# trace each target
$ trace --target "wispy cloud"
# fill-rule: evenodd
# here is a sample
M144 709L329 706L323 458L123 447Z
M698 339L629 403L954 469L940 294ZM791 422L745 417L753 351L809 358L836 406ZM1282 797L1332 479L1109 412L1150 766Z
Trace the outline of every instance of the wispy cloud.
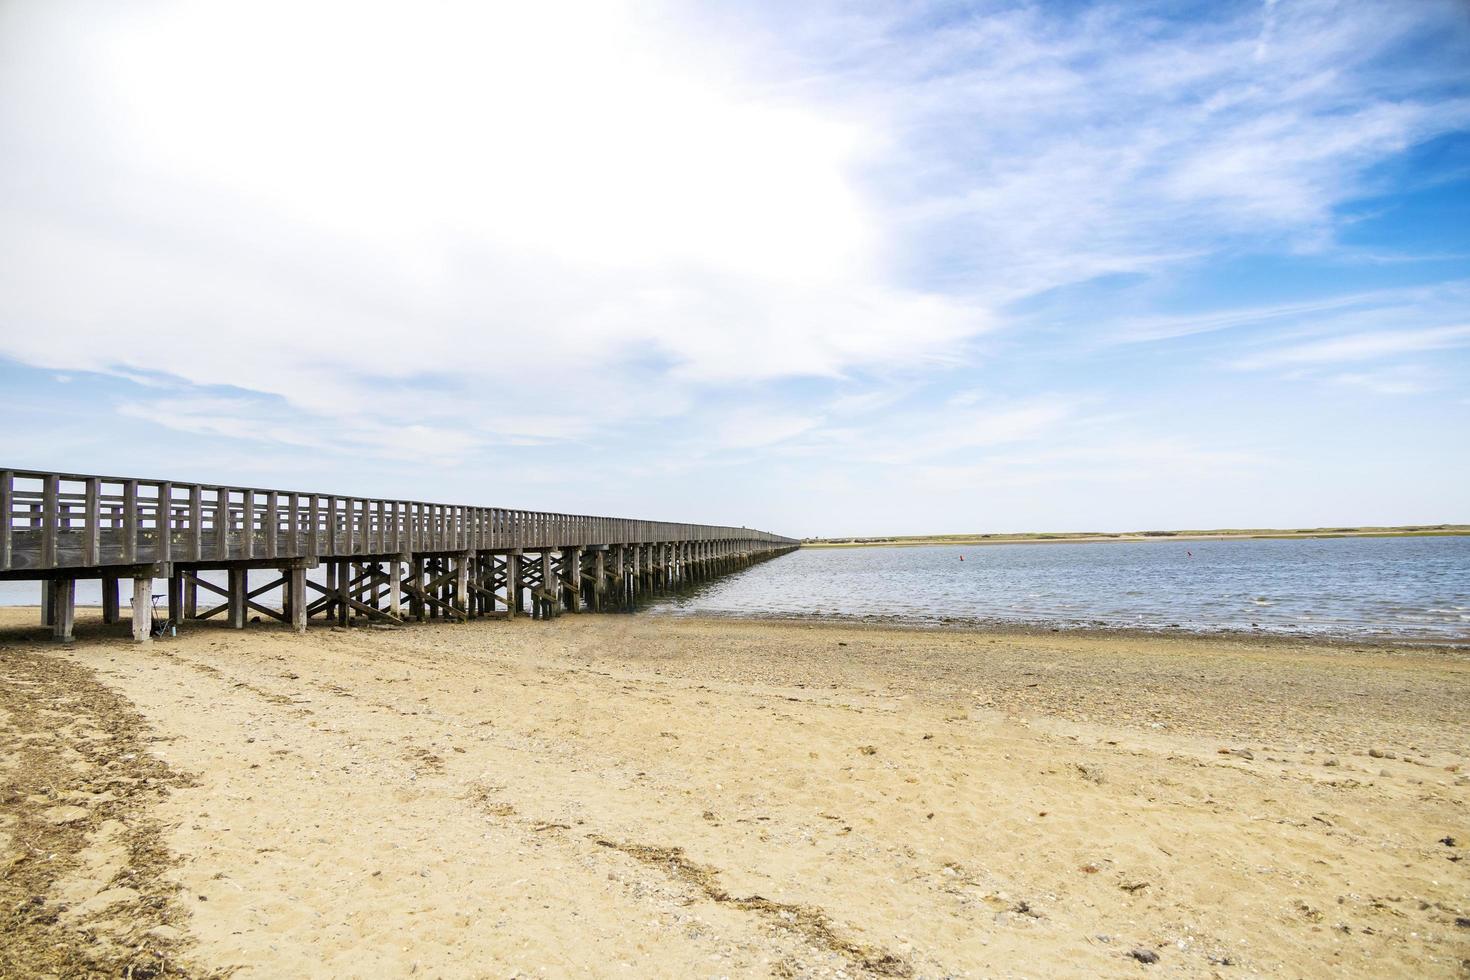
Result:
M1262 9L1248 5L1212 5L1209 18L1170 17L1149 7L1056 8L1024 5L951 20L930 33L914 29L928 10L850 25L847 40L875 50L886 70L873 80L866 59L855 80L882 84L871 96L903 143L903 177L888 183L920 248L957 280L990 296L1013 297L1109 273L1156 269L1214 252L1226 243L1284 241L1297 248L1319 248L1333 236L1335 207L1369 187L1368 167L1412 144L1463 127L1470 118L1470 100L1444 97L1449 61L1424 62L1407 74L1388 58L1409 45L1419 45L1451 15L1448 7L1335 4L1308 0ZM834 71L847 82L850 69L838 64Z
M1399 366L1373 371L1344 372L1330 376L1329 380L1336 384L1358 388L1384 395L1417 395L1435 390L1438 386L1426 370L1416 365Z
M1104 330L1100 339L1106 342L1137 343L1165 340L1223 331L1265 326L1294 328L1303 323L1329 321L1340 324L1352 313L1365 313L1378 320L1408 318L1418 320L1459 311L1470 304L1470 282L1464 280L1427 286L1393 288L1324 296L1302 301L1210 310L1195 314L1133 317L1116 326Z
M1270 464L1270 457L1258 452L1210 448L1176 438L1154 437L1142 439L1108 439L1063 445L1049 449L996 454L979 463L926 465L918 469L917 478L926 485L951 490L980 487L1032 487L1063 482L1091 485L1102 484L1134 485L1156 491L1161 486L1171 486L1182 480L1192 482L1209 477L1235 477L1244 471L1259 472Z
M1405 354L1470 346L1470 324L1422 329L1358 333L1305 343L1284 346L1234 361L1232 366L1243 369L1314 366L1318 365L1373 360Z

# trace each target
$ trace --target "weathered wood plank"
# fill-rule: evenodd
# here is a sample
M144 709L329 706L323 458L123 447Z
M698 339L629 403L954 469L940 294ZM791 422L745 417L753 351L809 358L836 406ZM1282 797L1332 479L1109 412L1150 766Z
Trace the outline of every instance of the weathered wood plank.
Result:
M14 510L14 471L4 469L0 474L0 569L8 569L12 567Z
M99 478L89 478L86 482L86 496L84 520L84 549L88 565L101 565L101 552L100 543L101 537L100 482Z
M301 555L303 548L300 538L301 520L299 495L293 492L288 495L288 514L287 523L289 555L293 557Z
M122 559L124 563L134 563L138 561L139 503L138 502L138 480L126 480L123 485L122 515L123 519L122 542Z
M41 534L41 550L40 565L47 568L56 567L58 532L58 496L59 478L53 474L44 478L40 520Z
M172 561L172 506L173 484L169 482L163 482L158 485L157 510L155 521L158 537L156 560L161 563L168 563Z
M229 535L231 523L231 490L220 486L217 490L217 498L215 511L216 557L226 561L229 557Z
M198 485L191 485L190 490L189 512L190 532L190 548L193 560L198 561L203 559L203 522L202 487Z
M242 558L247 561L254 558L254 544L255 506L254 491L246 488L242 493L242 520L240 552Z
M131 604L132 612L132 635L135 643L151 643L152 633L151 577L135 577Z

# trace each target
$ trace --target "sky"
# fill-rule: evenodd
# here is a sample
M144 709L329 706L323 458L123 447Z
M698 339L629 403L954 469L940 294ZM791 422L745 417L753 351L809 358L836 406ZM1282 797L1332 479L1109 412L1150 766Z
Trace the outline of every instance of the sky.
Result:
M0 0L0 466L759 527L792 536L1470 522L1470 5L1461 0L1052 3L197 3Z

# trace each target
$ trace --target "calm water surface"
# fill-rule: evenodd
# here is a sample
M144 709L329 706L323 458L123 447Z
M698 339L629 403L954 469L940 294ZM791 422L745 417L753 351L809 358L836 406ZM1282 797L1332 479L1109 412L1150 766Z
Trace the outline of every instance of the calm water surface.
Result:
M800 617L879 618L920 623L1002 623L1334 635L1348 637L1392 637L1449 642L1470 642L1470 537L1198 541L1174 540L1114 543L804 549L679 596L660 599L651 606L656 613Z

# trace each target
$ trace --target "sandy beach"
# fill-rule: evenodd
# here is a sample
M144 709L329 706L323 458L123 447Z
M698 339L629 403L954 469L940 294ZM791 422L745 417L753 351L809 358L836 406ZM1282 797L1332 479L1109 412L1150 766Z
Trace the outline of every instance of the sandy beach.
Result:
M941 632L843 625L609 615L355 630L191 627L175 639L137 648L84 610L73 646L45 643L33 608L0 610L0 820L1 976L467 977L546 976L1446 976L1470 972L1470 654L1463 650L1074 632Z

